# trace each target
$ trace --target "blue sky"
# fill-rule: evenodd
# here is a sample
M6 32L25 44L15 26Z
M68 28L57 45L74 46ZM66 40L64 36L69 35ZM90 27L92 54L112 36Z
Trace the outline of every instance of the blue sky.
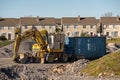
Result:
M80 16L86 17L90 16L98 18L102 16L104 13L108 12L112 12L113 14L113 16L117 16L117 14L120 15L120 8L119 3L120 5L120 0L0 0L0 17L14 17L18 18L22 16L33 16L50 17L66 17L64 16L69 17L81 15Z

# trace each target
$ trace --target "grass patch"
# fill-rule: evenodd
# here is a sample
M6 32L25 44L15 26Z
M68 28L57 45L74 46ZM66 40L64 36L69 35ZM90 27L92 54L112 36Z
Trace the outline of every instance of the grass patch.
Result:
M4 41L0 41L0 48L9 44L13 43L13 41L10 41L6 40Z
M120 43L120 38L114 38L116 39L111 39L107 40L107 43Z
M120 75L120 52L115 52L117 53L111 53L102 57L102 58L95 60L89 63L82 71L83 73L87 73L89 75L94 76L98 76L100 74L103 76Z

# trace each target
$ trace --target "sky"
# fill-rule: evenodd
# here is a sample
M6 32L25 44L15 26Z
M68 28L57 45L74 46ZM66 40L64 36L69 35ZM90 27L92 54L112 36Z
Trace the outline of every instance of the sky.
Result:
M5 17L12 18L10 17L17 18L26 16L30 16L37 17L35 16L46 17L54 17L58 18L65 17L77 17L79 15L83 17L94 17L99 18L104 15L104 14L108 12L112 12L114 17L115 16L120 15L120 8L119 3L120 5L120 0L0 0L0 17Z

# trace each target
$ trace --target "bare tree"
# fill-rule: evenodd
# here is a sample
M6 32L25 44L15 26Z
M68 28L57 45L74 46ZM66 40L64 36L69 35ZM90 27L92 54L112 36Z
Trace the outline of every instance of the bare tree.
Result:
M107 12L102 15L104 17L112 17L113 15L113 13L111 12Z

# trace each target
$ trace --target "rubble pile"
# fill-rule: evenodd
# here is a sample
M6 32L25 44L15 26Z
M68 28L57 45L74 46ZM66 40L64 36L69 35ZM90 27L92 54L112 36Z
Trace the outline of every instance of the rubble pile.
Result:
M70 63L66 65L53 66L51 70L52 72L51 71L52 76L49 77L53 79L56 77L56 79L54 80L67 80L65 79L69 80L73 80L78 78L78 80L82 78L84 75L81 73L80 72L82 69L83 68L88 64L89 60L83 59L81 59L72 63ZM75 77L72 77L73 76Z
M14 46L13 42L12 44L6 46L2 48L0 48L0 58L9 57L11 57L13 54L13 44Z
M118 78L112 76L112 79L111 77L109 78L98 78L90 76L85 75L81 73L80 72L81 69L85 67L88 62L89 64L89 61L84 59L83 60L79 60L75 62L71 63L64 63L48 64L33 63L29 64L15 64L17 63L11 64L7 64L0 66L0 80L111 80L109 79L113 80L111 79L119 80L120 78L120 77L116 77Z
M106 47L106 53L110 53L118 51L120 48L120 43L108 43Z
M66 66L66 70L67 74L71 74L72 75L77 73L81 71L80 70L86 66L89 61L90 60L83 59L81 59L77 61L72 63L73 64L69 64Z
M48 68L44 66L44 68L40 66L38 66L39 64L36 65L39 67L35 67L34 63L33 65L20 65L16 64L18 65L12 65L0 68L0 79L5 80L47 80L47 78L48 72L47 74L48 69L50 66Z
M38 63L34 64L35 63L31 64L10 64L6 66L6 65L0 67L0 79L5 80L5 79L8 80L67 80L68 77L68 80L72 79L71 78L71 75L72 77L73 75L72 80L75 78L78 78L78 76L80 80L81 76L81 75L76 76L77 72L78 74L82 68L86 66L85 65L90 61L83 59L83 60L79 60L75 62L71 63L64 63L60 64L62 63L56 64L38 64L40 63L36 64Z

